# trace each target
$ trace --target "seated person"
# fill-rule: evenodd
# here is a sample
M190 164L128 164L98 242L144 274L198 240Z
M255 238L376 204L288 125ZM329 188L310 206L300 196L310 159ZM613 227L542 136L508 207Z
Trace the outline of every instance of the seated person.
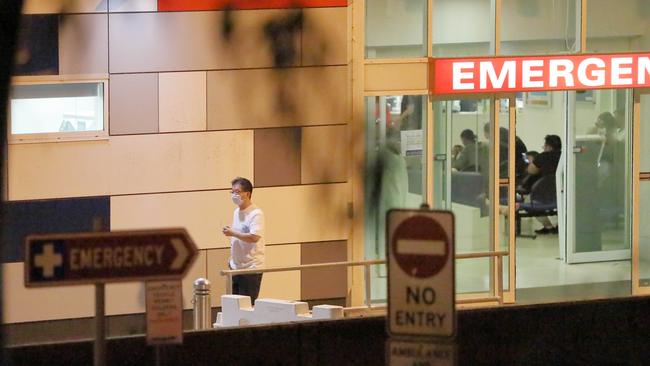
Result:
M452 164L452 168L458 171L477 171L477 148L476 141L477 137L470 129L466 129L461 132L460 137L464 147Z
M452 161L455 161L463 150L464 149L462 145L454 145L451 152L452 154Z
M532 176L538 176L537 178L547 175L555 175L561 155L561 138L556 135L546 135L543 150L544 151L535 157L533 162L528 165L527 170L528 174ZM553 226L548 217L537 217L544 227L534 231L538 234L558 233L558 228Z
M529 194L532 187L535 182L541 175L532 175L526 172L522 179L520 184L516 188L517 193L524 194ZM540 154L536 151L531 151L526 152L526 158L525 160L527 164L532 164L536 157Z

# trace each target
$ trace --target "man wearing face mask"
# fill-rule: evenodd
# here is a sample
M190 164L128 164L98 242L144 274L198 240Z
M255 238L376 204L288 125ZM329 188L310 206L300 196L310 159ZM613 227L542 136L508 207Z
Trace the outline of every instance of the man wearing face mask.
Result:
M264 215L261 209L252 203L251 199L253 187L250 181L245 178L237 177L231 183L231 195L233 203L237 206L234 211L232 226L225 226L222 230L223 234L231 239L231 255L229 261L229 268L234 269L244 269L261 268L264 264ZM262 273L233 276L233 294L251 296L251 302L254 303L259 293L262 277Z

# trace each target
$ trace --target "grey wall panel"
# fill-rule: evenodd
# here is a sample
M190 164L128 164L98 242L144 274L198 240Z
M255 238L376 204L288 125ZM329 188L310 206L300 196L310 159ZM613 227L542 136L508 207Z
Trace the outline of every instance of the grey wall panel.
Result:
M60 22L59 39L59 54L60 74L104 74L108 73L108 18L106 14L81 14L79 15L67 15L62 17Z
M278 186L295 185L300 184L301 165L300 161L301 147L301 128L279 128L277 129L264 129L256 130L254 136L254 179L256 187L269 186Z
M18 43L16 51L16 63L13 71L13 75L50 75L59 73L59 66L58 51L59 47L58 40L59 19L58 15L23 15L21 18Z
M174 12L110 14L110 73L166 71L272 67L276 61L272 38L267 31L269 24L274 24L289 14L293 14L291 10L249 10L228 12L207 11L197 12ZM300 37L298 32L289 47L299 56L300 52ZM292 64L298 64L298 56Z
M152 73L150 74L137 74L111 75L110 80L110 106L109 123L111 135L149 133L154 133L158 132L158 74Z

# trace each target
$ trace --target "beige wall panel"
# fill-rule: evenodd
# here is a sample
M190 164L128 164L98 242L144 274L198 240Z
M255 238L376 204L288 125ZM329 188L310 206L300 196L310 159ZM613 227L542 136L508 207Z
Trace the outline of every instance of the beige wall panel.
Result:
M59 73L64 75L71 74L108 74L108 15L104 14L83 14L81 15L67 15L63 17L60 23L59 36Z
M106 288L106 315L112 315L142 313L146 311L145 290L145 282L138 282L132 283L109 284ZM184 309L191 309L193 306L191 302L193 295L193 281L200 277L207 277L206 271L207 251L199 251L197 258L193 265L182 280L182 300Z
M106 195L110 193L109 164L109 153L110 145L108 141L85 141L83 142L67 142L36 144L15 144L9 145L9 172L8 176L9 186L8 192L10 200L38 199Z
M207 253L207 277L211 283L211 306L216 307L221 306L221 295L225 294L226 290L226 282L225 277L220 275L220 271L228 269L227 262L230 256L230 248L224 248L222 249L210 249Z
M290 300L300 300L300 275L299 271L290 271L288 272L269 273L264 274L260 291L259 298L270 298ZM220 306L221 295L225 294L225 277L220 275L220 271L228 268L227 262L230 255L230 248L212 249L208 251L208 278L211 282L212 286L211 299L212 306ZM266 246L266 267L296 266L300 264L300 244L280 245Z
M333 184L262 188L253 191L253 201L265 212L266 228L266 242L271 244L339 240L347 239L349 222L347 214L347 206L349 191L347 183Z
M159 94L159 132L195 131L206 130L206 72L160 73L159 78L158 88Z
M347 181L347 170L349 161L348 148L348 138L347 125L329 126L305 127L302 129L301 160L301 178L303 184L335 182L343 182Z
M140 313L145 312L145 291L144 282L130 282L126 283L106 284L106 315L116 315Z
M304 25L302 41L302 65L322 65L347 64L348 35L347 34L348 27L347 18L348 9L345 7L337 7L333 8L318 8L304 9Z
M408 90L426 90L428 87L428 66L426 62L420 63L396 64L369 64L365 65L365 90L370 92L373 91L386 91L395 90L399 91Z
M111 14L110 41L110 57L111 73L130 72L201 70L209 69L273 67L273 59L270 44L264 33L264 26L274 19L280 19L296 10L248 10L231 12L233 26L229 39L221 34L225 12L210 11L196 12L170 12L131 14ZM296 44L299 50L299 37L296 37ZM134 32L134 24L140 30Z
M229 240L221 234L221 228L226 225L230 225L232 221L234 206L231 201L229 190L216 191L191 192L145 195L115 196L111 197L111 229L116 230L143 229L173 227L185 227L196 244L200 248L208 248L229 247Z
M145 292L145 286L144 282L133 282L129 283L109 284L106 288L106 315L112 315L142 313L146 311ZM191 302L193 295L193 281L200 277L207 277L206 271L207 255L207 251L200 251L193 265L182 280L182 297L184 309L191 309L193 306Z
M109 12L137 12L150 11L154 12L157 11L157 0L110 0L109 7Z
M154 133L158 132L158 75L154 73L149 74L137 74L115 75L110 75L110 100L109 127L111 135L131 134Z
M94 316L94 288L89 285L26 289L24 285L24 269L23 262L3 264L3 323L13 323L84 317Z
M317 125L346 123L349 118L347 67L342 66L317 67L282 69L245 70L214 71L208 72L208 129L212 130Z
M196 259L194 263L190 268L182 280L183 309L192 309L193 307L192 301L193 297L193 284L196 279L201 278L207 278L207 250L200 250Z
M24 0L22 14L33 14L56 13L81 13L106 12L108 0ZM120 1L118 0L110 0L113 1Z
M253 131L225 131L223 132L140 135L111 137L111 193L116 194L144 193L229 188L231 179L236 176L251 176L253 172Z
M300 271L291 271L287 272L268 273L263 275L262 284L258 298L267 298L289 300L300 300L300 292L301 288L300 279ZM300 265L300 244L293 244L291 245L278 245L266 247L266 260L265 267L295 266Z

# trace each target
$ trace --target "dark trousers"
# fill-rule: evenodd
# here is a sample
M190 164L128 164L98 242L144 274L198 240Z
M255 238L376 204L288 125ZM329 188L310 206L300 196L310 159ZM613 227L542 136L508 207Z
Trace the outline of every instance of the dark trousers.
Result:
M233 294L240 295L245 295L250 296L251 300L251 304L253 305L259 294L262 277L262 273L256 274L237 275L233 276L233 281L232 285L233 290Z

